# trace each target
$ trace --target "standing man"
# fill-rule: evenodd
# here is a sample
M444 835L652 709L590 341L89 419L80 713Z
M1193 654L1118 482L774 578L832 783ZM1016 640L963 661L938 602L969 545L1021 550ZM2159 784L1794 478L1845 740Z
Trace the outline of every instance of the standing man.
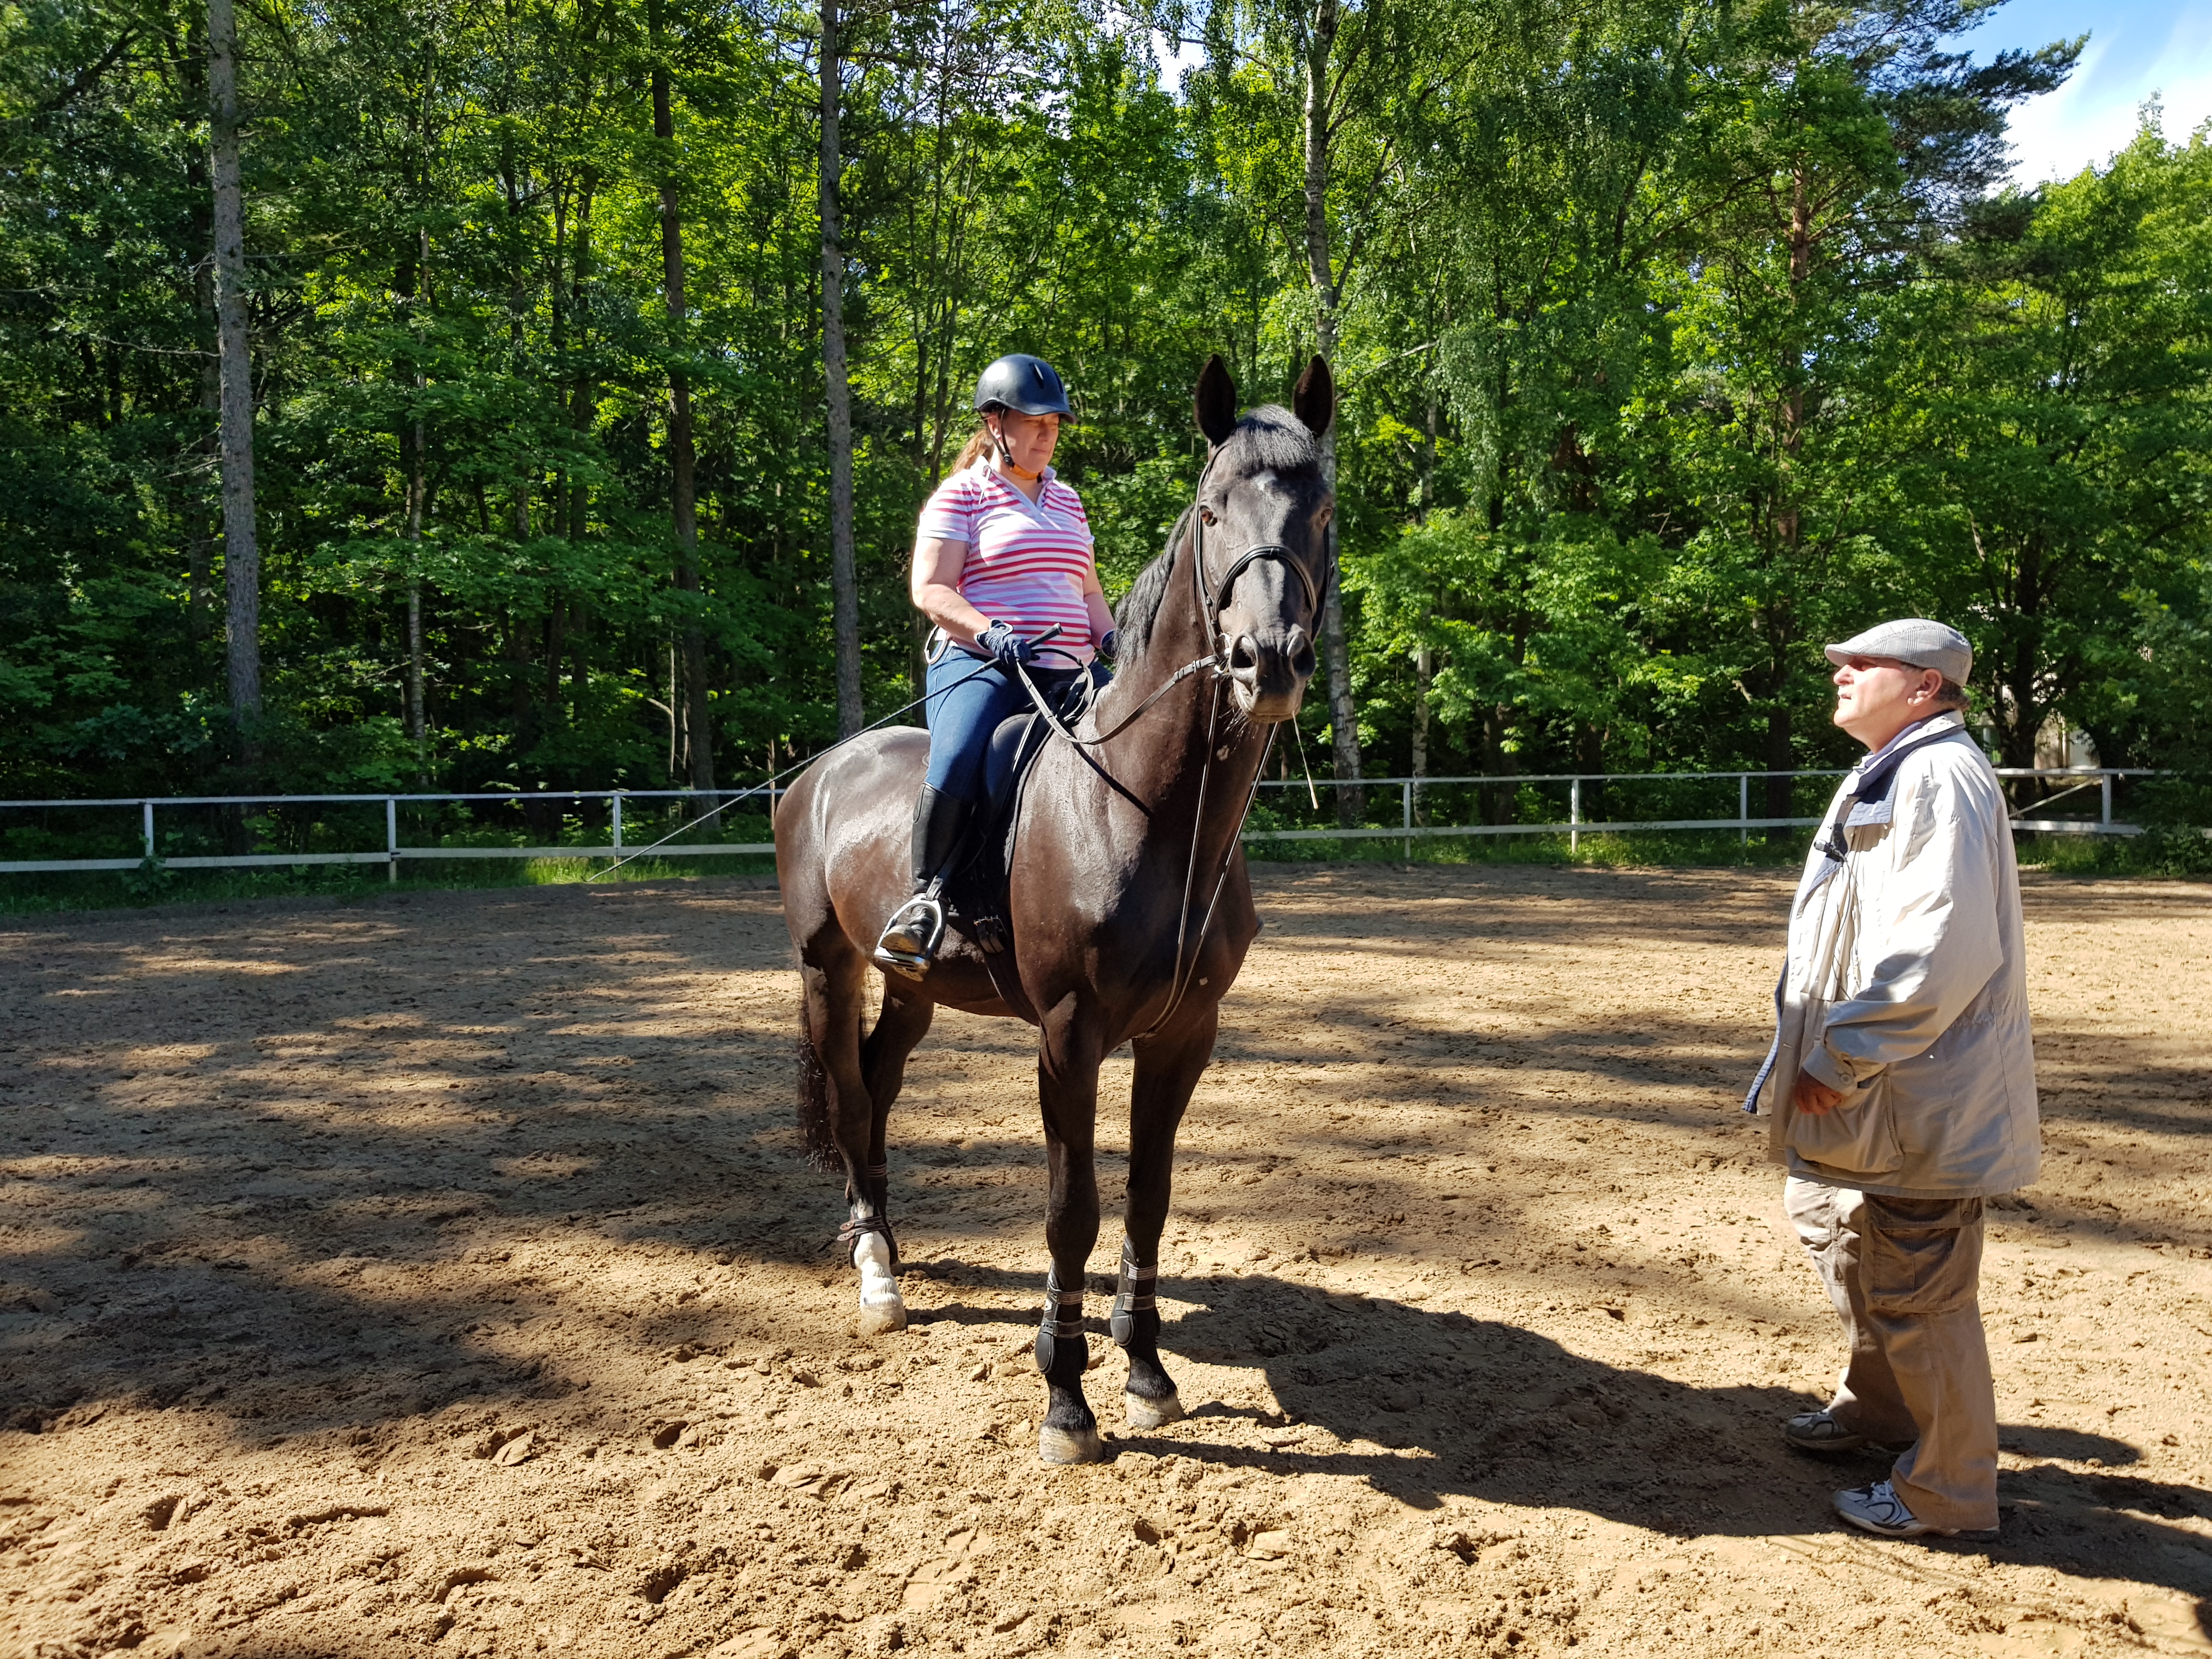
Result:
M1838 1514L1863 1530L1893 1537L1989 1532L1997 1526L1995 1390L1978 1301L1984 1200L2031 1182L2039 1169L2039 1129L2024 968L2022 913L2008 811L1993 768L1963 727L1972 649L1957 630L1930 620L1890 621L1827 650L1838 696L1833 720L1870 752L1838 789L1817 835L1793 903L1775 1042L1744 1105L1771 1112L1770 1154L1788 1167L1784 1204L1843 1322L1849 1364L1828 1407L1789 1419L1782 1431L1790 1445L1818 1453L1905 1445L1888 1479L1834 1494Z

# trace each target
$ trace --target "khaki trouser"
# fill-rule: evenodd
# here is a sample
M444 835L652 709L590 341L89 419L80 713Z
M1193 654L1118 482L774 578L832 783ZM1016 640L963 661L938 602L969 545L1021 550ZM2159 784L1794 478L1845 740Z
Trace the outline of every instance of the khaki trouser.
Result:
M1981 1200L1916 1200L1869 1194L1790 1176L1784 1195L1790 1218L1819 1271L1843 1325L1850 1357L1829 1410L1849 1430L1882 1444L1911 1444L1892 1470L1893 1489L1916 1517L1939 1529L1978 1530L1996 1528L1996 1426L1993 1379L1977 1297L1984 1238Z

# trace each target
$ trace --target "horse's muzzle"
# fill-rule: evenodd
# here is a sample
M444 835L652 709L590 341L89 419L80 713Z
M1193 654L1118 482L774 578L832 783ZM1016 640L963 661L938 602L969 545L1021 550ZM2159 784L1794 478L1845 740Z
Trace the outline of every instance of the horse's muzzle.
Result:
M1273 723L1290 720L1298 713L1305 687L1316 671L1317 660L1313 640L1302 625L1287 629L1242 633L1234 639L1229 649L1229 670L1237 705L1244 715L1255 723Z

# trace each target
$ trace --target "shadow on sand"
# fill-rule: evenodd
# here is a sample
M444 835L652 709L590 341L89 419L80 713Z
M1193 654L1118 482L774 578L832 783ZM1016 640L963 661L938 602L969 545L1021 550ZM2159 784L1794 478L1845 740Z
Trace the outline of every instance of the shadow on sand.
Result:
M1790 1537L1843 1528L1827 1506L1832 1491L1880 1478L1888 1461L1869 1455L1826 1459L1790 1450L1776 1431L1784 1417L1823 1402L1799 1390L1751 1385L1704 1389L1593 1358L1511 1324L1379 1299L1332 1296L1279 1278L1213 1276L1161 1279L1162 1301L1195 1308L1163 1329L1162 1351L1172 1375L1179 1359L1260 1367L1281 1413L1202 1406L1176 1430L1118 1436L1115 1451L1173 1455L1279 1474L1353 1474L1415 1508L1434 1508L1452 1493L1513 1506L1565 1509L1681 1537ZM2142 1459L2140 1449L2110 1436L2042 1425L2003 1425L2004 1449L2034 1460L2101 1461L2104 1468L2076 1469L2043 1461L2000 1475L2001 1534L1996 1542L1926 1540L1935 1556L1985 1555L1992 1562L2157 1584L2194 1601L2199 1629L2212 1638L2212 1540L2175 1522L2212 1520L2212 1492L2118 1472ZM1030 1279L946 1260L927 1267L930 1277L1011 1292L1035 1288ZM1121 1361L1111 1353L1089 1380L1092 1404L1110 1430ZM916 1322L1003 1322L1004 1310L951 1307L916 1316ZM1240 1418L1261 1431L1255 1436L1207 1432L1209 1424Z

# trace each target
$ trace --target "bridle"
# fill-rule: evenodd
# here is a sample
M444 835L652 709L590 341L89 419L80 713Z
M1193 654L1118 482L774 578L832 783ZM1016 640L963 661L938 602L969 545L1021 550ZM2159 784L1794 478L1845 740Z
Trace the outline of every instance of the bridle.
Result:
M1219 449L1212 450L1195 488L1190 520L1189 549L1194 593L1205 623L1209 652L1181 666L1127 716L1095 737L1085 738L1073 732L1024 674L1022 679L1037 711L1057 734L1079 750L1102 744L1131 727L1188 678L1209 668L1214 672L1217 697L1221 680L1233 678L1228 643L1222 635L1219 617L1229 604L1237 580L1258 562L1277 561L1297 577L1306 612L1306 630L1310 638L1316 636L1321 619L1322 595L1336 572L1333 559L1318 589L1310 573L1288 546L1279 543L1254 544L1232 560L1219 581L1209 589L1206 580L1205 488Z
M1297 578L1307 612L1309 637L1312 637L1320 622L1320 597L1311 575L1286 544L1276 543L1250 544L1232 561L1216 587L1209 591L1205 580L1206 510L1204 504L1205 489L1218 450L1218 446L1210 454L1196 486L1192 516L1192 568L1194 589L1206 624L1208 639L1218 674L1226 678L1230 672L1228 647L1221 634L1219 617L1230 602L1236 583L1249 570L1263 561L1277 561Z
M1051 708L1025 672L1018 671L1036 710L1115 791L1133 803L1135 799L1086 751L1127 730L1188 676L1210 668L1212 672L1207 729L1178 923L1175 963L1167 1003L1158 1017L1137 1037L1152 1036L1173 1017L1189 988L1280 722L1269 724L1267 737L1235 826L1228 836L1196 939L1188 940L1188 929L1211 772L1217 760L1227 759L1227 746L1218 744L1223 684L1235 677L1219 622L1239 579L1261 562L1278 562L1299 579L1310 639L1318 631L1323 593L1335 573L1333 559L1320 586L1288 546L1279 543L1254 544L1233 558L1218 582L1209 588L1206 575L1206 485L1221 448L1217 445L1210 453L1194 492L1189 540L1193 587L1206 629L1208 653L1183 665L1115 727L1090 739L1077 736Z

